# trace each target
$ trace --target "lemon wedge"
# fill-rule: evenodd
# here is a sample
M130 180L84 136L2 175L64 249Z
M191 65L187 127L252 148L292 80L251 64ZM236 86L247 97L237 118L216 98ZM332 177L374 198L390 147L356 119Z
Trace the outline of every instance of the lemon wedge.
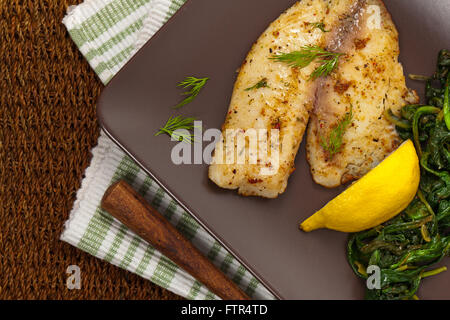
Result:
M391 219L403 211L413 200L418 190L420 179L420 169L419 160L413 142L409 139L375 168L359 180L300 225L301 230L308 232L323 228L352 233L369 229L377 226Z

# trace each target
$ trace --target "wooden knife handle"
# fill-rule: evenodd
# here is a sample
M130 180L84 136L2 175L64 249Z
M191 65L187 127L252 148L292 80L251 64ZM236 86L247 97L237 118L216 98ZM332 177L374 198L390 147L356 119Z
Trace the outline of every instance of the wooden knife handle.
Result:
M106 192L102 200L101 207L150 244L191 275L202 283L218 296L225 300L249 300L249 298L243 291L220 271L174 227L157 211L149 205L147 201L142 197L129 185L123 181L119 181L110 187Z

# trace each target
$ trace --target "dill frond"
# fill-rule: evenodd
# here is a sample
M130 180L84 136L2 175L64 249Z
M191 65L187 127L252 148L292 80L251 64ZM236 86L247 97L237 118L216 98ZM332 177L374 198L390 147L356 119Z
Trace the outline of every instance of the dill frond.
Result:
M178 87L181 87L185 89L190 89L190 90L182 94L190 97L185 98L185 99L173 108L177 109L180 108L191 102L195 99L202 89L206 84L209 79L210 78L198 78L194 77L190 76L192 77L187 77L182 81L178 84Z
M269 87L267 82L267 78L263 78L263 79L258 82L258 83L253 86L246 89L245 90L245 91L249 91L259 89L265 87L265 88Z
M336 127L332 130L327 138L321 136L321 145L325 151L329 152L330 159L333 159L334 156L341 151L343 141L343 137L347 129L351 124L353 120L353 106L351 106L350 110L344 117L344 118L339 121Z
M302 68L306 67L314 61L317 60L322 64L311 74L310 79L315 79L319 77L329 75L338 65L339 59L344 53L338 53L330 52L318 46L304 46L300 51L296 51L289 53L283 53L276 55L272 56L271 59L276 61L285 63L292 67Z
M194 124L196 118L184 118L181 116L173 117L172 115L168 120L164 127L161 127L159 131L154 136L158 136L162 134L166 134L173 138L174 140L191 144L194 142L194 135L190 133L188 134L181 132L177 131L183 129L189 131L197 127Z
M325 28L325 24L322 22L316 22L312 23L308 23L314 28L312 29L316 29L316 28L320 30L325 33L330 32L330 30L326 30Z

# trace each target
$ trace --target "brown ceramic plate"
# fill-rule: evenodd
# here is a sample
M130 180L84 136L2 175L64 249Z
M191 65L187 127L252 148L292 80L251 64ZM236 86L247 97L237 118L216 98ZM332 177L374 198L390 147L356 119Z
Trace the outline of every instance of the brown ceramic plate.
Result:
M179 111L202 120L204 129L221 127L229 105L237 69L241 64L253 43L272 21L293 4L296 0L246 0L234 1L212 0L190 0L180 10L113 79L104 91L99 102L99 117L104 130L215 237L226 247L280 299L360 299L364 297L364 284L352 272L346 260L346 234L329 231L319 231L309 234L299 231L297 224L343 190L326 190L312 183L303 145L296 162L297 169L290 179L287 192L275 200L239 197L235 192L222 190L208 180L207 165L174 165L171 161L171 150L174 145L166 136L154 137L155 133L174 111L170 108L180 101L180 90L175 87L178 82L188 75L211 77L211 81L194 102ZM450 46L450 0L385 0L399 29L402 54L401 59L407 73L431 74L434 70L438 50ZM443 299L450 298L450 291L445 284L450 282L450 272L424 281L419 294L423 299L438 298ZM411 87L423 92L423 84L409 83Z

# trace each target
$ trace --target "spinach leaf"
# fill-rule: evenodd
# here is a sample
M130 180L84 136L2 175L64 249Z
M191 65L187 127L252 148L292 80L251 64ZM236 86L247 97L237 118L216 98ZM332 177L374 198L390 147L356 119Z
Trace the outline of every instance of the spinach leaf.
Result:
M446 268L432 269L434 265L450 255L450 134L448 126L450 111L448 103L450 71L450 50L440 50L438 58L437 69L433 77L426 82L426 91L427 105L407 105L402 108L400 115L394 115L388 109L387 116L396 126L399 136L404 140L413 139L419 154L422 171L418 195L401 214L384 224L370 230L350 235L347 247L347 258L353 270L358 277L368 279L367 268L372 265L379 266L381 274L381 289L367 290L365 299L376 300L390 300L413 299L423 278L434 276L446 270Z

